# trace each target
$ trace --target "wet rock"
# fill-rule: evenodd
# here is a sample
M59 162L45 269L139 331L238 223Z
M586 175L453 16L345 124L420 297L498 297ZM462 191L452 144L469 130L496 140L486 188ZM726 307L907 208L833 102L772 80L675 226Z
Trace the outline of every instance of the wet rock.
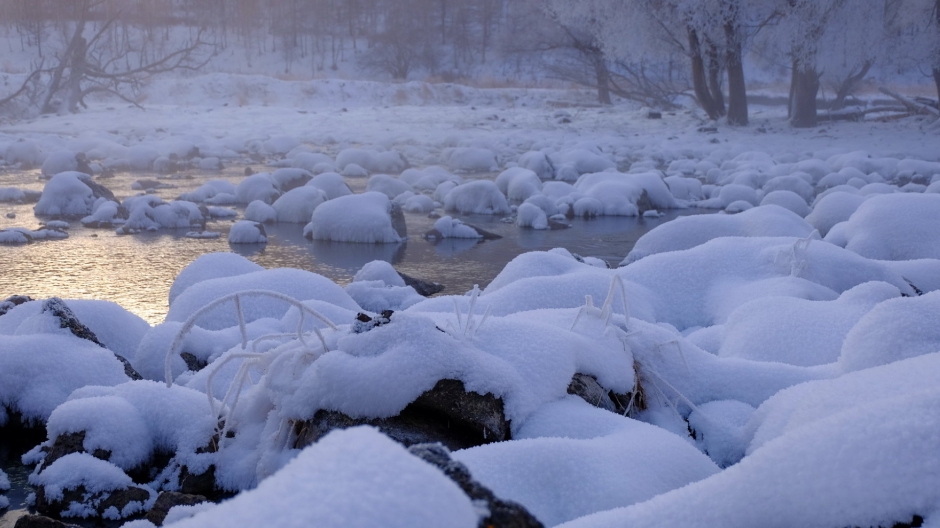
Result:
M392 227L403 240L407 237L407 228L404 214L401 206L395 203L391 203L391 210L389 211Z
M183 494L192 495L216 496L220 493L216 486L215 471L215 466L210 466L206 472L199 474L190 473L187 467L183 466L180 473L180 490Z
M45 458L43 462L43 467L49 467L57 460L69 454L85 452L83 444L86 434L85 430L80 432L70 433L58 436L48 450Z
M647 211L656 210L652 202L646 189L643 189L641 196L637 199L636 205L638 209L638 213L641 218Z
M452 480L457 484L471 500L477 503L484 503L490 515L480 520L478 527L483 528L541 528L543 525L521 505L517 503L500 499L490 490L474 479L465 465L452 459L447 448L440 444L420 444L409 447L409 451L415 456L439 468Z
M567 393L578 396L593 406L613 412L616 412L617 408L609 396L607 391L600 385L594 377L586 374L576 373L573 377L567 389Z
M649 111L647 115L647 118L653 120L658 119L662 119L662 113L657 111Z
M398 272L399 276L404 280L406 286L409 286L416 290L417 294L428 297L444 290L444 286L438 283L420 280L400 272Z
M78 528L78 525L67 524L51 518L39 515L28 514L18 518L13 528Z
M466 391L461 381L445 379L440 381L430 390L424 393L403 409L399 415L387 418L352 418L340 412L319 409L311 419L300 421L295 424L296 439L294 448L302 448L312 444L333 429L343 429L360 425L372 425L393 439L407 446L424 443L441 443L451 449L461 449L511 439L510 422L505 419L502 400L489 393L484 395Z
M78 179L92 190L94 198L104 198L111 201L119 202L111 190L98 183L93 180L92 176L85 174L81 174Z
M153 506L146 515L146 519L158 526L162 525L170 509L176 506L191 506L208 501L206 497L201 495L194 495L175 492L161 492Z
M53 297L44 301L42 312L51 314L60 320L60 328L66 328L77 337L88 340L106 349L104 344L100 342L95 334L86 326L81 323L72 311L63 300L57 297ZM125 373L131 380L143 380L142 376L135 370L128 360L117 354L113 354L124 366Z
M30 297L21 295L13 295L0 302L0 317L6 313L10 310L19 305L34 300Z
M187 366L187 369L191 371L197 372L201 370L207 366L207 361L197 358L194 354L187 352L183 352L179 355L184 361Z

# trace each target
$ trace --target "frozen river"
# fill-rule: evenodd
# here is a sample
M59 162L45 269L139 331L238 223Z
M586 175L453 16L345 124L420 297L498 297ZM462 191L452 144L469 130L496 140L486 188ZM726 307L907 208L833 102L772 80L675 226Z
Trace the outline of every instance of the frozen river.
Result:
M288 267L310 270L342 284L348 283L363 265L374 260L386 260L407 275L445 285L444 294L463 293L477 284L484 288L511 259L523 252L561 247L579 255L599 257L616 267L643 233L679 215L704 212L695 209L669 212L661 218L600 217L590 220L572 220L570 229L545 231L520 228L493 215L454 215L505 238L481 242L463 239L446 239L434 245L420 236L432 228L435 220L423 214L405 214L410 239L400 244L361 244L309 241L302 236L303 224L266 225L269 241L266 245L230 245L226 238L233 219L208 222L207 230L222 233L217 239L186 239L186 230L170 230L118 236L112 229L87 229L74 219L67 239L38 242L20 246L0 246L0 299L17 294L38 298L53 297L113 300L153 324L162 322L166 313L169 288L180 270L200 255L211 252L234 251L267 268ZM156 191L163 200L175 199L179 194L196 189L210 179L224 179L237 184L243 177L242 168L233 168L221 173L198 174L189 179L160 180L175 187ZM4 204L0 204L0 229L16 226L37 229L41 220L33 215L32 204ZM41 191L44 184L36 172L12 172L0 174L0 186ZM120 174L113 179L99 180L121 199L138 193L130 187L138 179L157 179L153 174ZM355 192L365 191L366 179L345 179ZM237 208L240 220L244 208Z

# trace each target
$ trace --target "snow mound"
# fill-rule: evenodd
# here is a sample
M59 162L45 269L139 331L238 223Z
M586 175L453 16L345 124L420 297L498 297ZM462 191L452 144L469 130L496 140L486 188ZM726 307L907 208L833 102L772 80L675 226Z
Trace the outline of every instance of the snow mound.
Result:
M494 182L487 180L477 180L455 187L449 191L444 199L444 208L448 211L455 211L467 214L509 214L511 210L505 197Z
M495 182L500 191L510 200L519 201L523 201L535 194L541 192L542 186L542 182L534 171L519 167L512 167L502 172L496 177Z
M839 365L844 371L849 372L874 367L917 356L940 351L940 292L931 292L922 296L888 300L876 306L857 322L855 326L849 331L844 341L839 359Z
M400 209L392 204L386 195L376 192L367 192L362 194L344 196L326 202L315 209L309 222L304 229L304 235L309 239L361 243L399 243L406 235L403 216Z
M381 152L373 150L357 149L356 148L343 150L337 155L335 163L336 168L342 173L349 165L357 165L362 168L371 173L389 173L391 174L400 173L408 167L408 162L401 153L396 150Z
M125 233L132 233L142 231L153 231L165 228L173 229L197 226L203 226L207 218L196 204L188 201L177 200L167 203L155 195L145 195L126 198L121 205L128 211L128 218L118 232Z
M460 220L445 215L436 221L433 228L435 237L439 236L443 238L455 238L478 239L484 238L482 234L472 227L467 225Z
M278 215L276 210L270 205L260 200L255 200L248 204L245 210L244 215L245 220L251 221L264 224L271 223L276 223L278 220Z
M375 174L369 178L367 185L367 190L372 191L379 192L386 195L389 199L393 199L398 196L406 192L412 192L415 190L406 182L385 174Z
M184 268L179 273L171 286L169 293L169 304L172 305L175 299L192 285L207 280L234 276L261 271L265 268L237 254L225 252L203 254L191 262Z
M899 193L874 196L862 203L847 221L830 230L825 240L869 258L884 260L907 260L925 258L940 258L940 230L936 229L940 222L940 195Z
M820 197L814 204L812 212L805 217L806 221L815 227L825 237L834 226L850 218L867 198L853 193L843 192L834 192Z
M263 225L254 221L246 220L241 220L232 225L229 233L228 240L230 244L263 244L267 242L267 236Z
M341 175L335 172L329 171L318 174L305 185L320 189L326 193L327 199L330 200L343 196L353 194L349 187Z
M458 147L456 148L446 149L442 155L449 169L455 172L466 173L474 173L493 172L497 171L499 167L494 152L488 149L473 147Z
M500 497L520 503L548 527L585 515L640 502L715 474L719 469L690 444L665 430L592 407L578 397L569 396L559 401L545 405L525 422L515 435L513 441L490 444L456 452L453 457L467 465L474 477Z
M623 266L654 254L693 248L718 237L762 237L789 236L803 238L808 236L814 231L813 227L796 214L784 208L774 205L767 205L754 208L736 215L697 215L681 217L656 227L641 237L621 264Z
M799 216L804 218L812 211L804 198L794 192L786 190L776 190L766 194L761 200L760 206L771 205L776 205L789 210Z
M717 355L724 357L736 357L764 361L773 361L795 365L810 366L833 363L839 359L845 337L861 318L879 303L894 298L901 297L897 287L881 282L868 282L857 286L843 293L838 299L831 301L810 300L784 297L765 297L743 304L729 315L724 332L724 339Z
M34 207L35 214L54 216L58 215L71 216L83 216L91 214L96 198L92 189L82 181L87 175L75 171L56 174L45 184L41 197Z
M166 526L174 528L227 528L234 524L250 526L290 526L313 525L324 527L365 528L376 526L410 528L421 526L475 528L478 522L478 516L471 502L456 484L436 468L411 455L403 447L371 428L359 427L330 433L317 443L302 452L279 471L259 484L257 488L189 518Z
M538 206L528 202L520 205L517 211L517 217L516 224L521 227L528 227L539 230L549 229L548 219L545 212Z
M292 189L281 195L272 205L277 215L277 221L287 223L308 223L315 209L328 200L325 191L312 186L301 186Z
M281 192L276 182L269 173L258 173L247 177L237 185L235 194L237 203L246 204L256 200L260 200L267 204L271 204L280 196Z

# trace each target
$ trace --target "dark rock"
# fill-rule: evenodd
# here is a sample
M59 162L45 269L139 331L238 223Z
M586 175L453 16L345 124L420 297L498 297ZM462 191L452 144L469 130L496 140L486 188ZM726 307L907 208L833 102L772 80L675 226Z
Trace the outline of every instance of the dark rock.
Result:
M409 447L411 454L440 469L463 490L466 495L474 502L485 502L490 515L480 520L478 527L483 528L542 528L542 524L522 506L517 503L500 499L490 490L475 480L467 468L463 464L452 459L447 448L440 444L420 444Z
M118 202L113 192L102 185L94 181L90 175L84 174L78 177L79 179L92 190L94 198L105 198L108 200Z
M250 167L245 167L244 171L243 172L245 176L250 176L254 174L255 173L253 169Z
M66 328L77 337L88 340L106 349L104 344L100 342L95 334L86 326L81 323L72 311L63 300L57 297L53 297L44 301L42 312L51 314L60 320L60 328ZM131 380L143 380L142 376L135 370L128 360L117 354L113 355L123 364L125 373Z
M646 189L643 189L641 195L637 200L636 205L638 209L638 213L640 217L643 217L644 213L651 210L656 210L652 202Z
M21 304L32 301L33 299L27 296L19 295L13 295L0 302L0 316L1 316L8 312L8 311Z
M698 132L709 133L717 133L719 129L715 126L703 126L698 128Z
M77 171L89 175L91 177L94 173L88 161L86 154L83 152L79 152L75 154L75 160L77 163Z
M187 467L183 465L180 475L180 490L183 494L194 495L217 496L219 492L216 486L215 471L215 467L211 465L206 472L199 474L194 474L190 473Z
M69 454L85 452L83 444L86 434L85 430L80 432L70 433L61 435L56 438L46 454L43 464L43 468L48 467L57 460Z
M150 499L150 492L144 489L136 487L131 487L124 489L116 490L98 504L97 510L102 514L107 510L112 507L116 508L119 512L124 510L127 505L132 502L137 502L144 503Z
M207 366L207 361L199 359L191 353L187 352L182 352L180 355L182 359L183 359L187 366L188 370L192 371L197 372L201 370Z
M45 515L58 516L60 512L68 509L69 505L73 502L81 504L96 503L95 510L99 516L112 506L121 512L130 502L138 502L143 503L150 499L150 491L134 486L105 492L89 493L83 485L79 485L76 489L64 489L61 498L53 500L46 497L44 487L36 487L36 496L35 507L37 511Z
M164 184L158 181L154 180L136 180L132 185L132 189L137 190L153 190L163 188Z
M373 318L363 313L358 313L352 327L352 331L357 334L365 332L377 327L390 323L390 319L394 312L391 310L384 310L381 314Z
M161 492L153 506L146 515L146 519L158 526L162 525L170 509L175 506L191 506L208 501L206 497L201 495L195 495L173 492Z
M40 515L28 514L18 518L13 528L78 528L77 525L66 524L60 521Z
M567 393L578 396L593 406L613 412L617 412L617 408L609 396L608 391L601 386L594 377L586 374L576 373L573 377L567 389Z
M662 113L657 111L649 111L647 115L648 120L649 119L662 119Z
M912 289L917 296L922 296L925 292L916 286L909 280L903 277L902 278ZM2 303L0 303L0 315L2 315ZM907 296L909 295L903 294L901 296Z
M293 447L302 448L312 444L333 429L343 429L360 425L373 425L393 439L407 446L424 443L439 442L452 449L461 449L511 439L510 422L505 419L502 400L489 393L484 395L466 391L461 380L441 380L430 390L424 393L406 407L397 416L386 418L352 418L336 411L318 410L311 419L300 421L295 424L296 441Z
M402 278L406 285L412 287L421 296L428 297L442 291L446 288L438 283L420 280L400 272L398 272L399 276Z
M550 230L556 230L567 229L571 227L571 225L566 223L553 220L549 218L548 225Z
M407 228L404 214L401 206L395 203L392 203L389 213L390 214L392 227L403 240L407 237Z

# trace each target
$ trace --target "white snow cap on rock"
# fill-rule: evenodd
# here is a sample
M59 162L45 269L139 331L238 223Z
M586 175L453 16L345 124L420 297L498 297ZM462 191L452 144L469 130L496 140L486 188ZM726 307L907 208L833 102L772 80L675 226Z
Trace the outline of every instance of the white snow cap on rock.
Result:
M449 191L444 198L444 208L448 211L455 211L467 214L509 214L511 210L505 196L500 191L498 187L494 182L487 180L476 180L456 187Z
M88 177L86 174L72 171L59 173L52 177L46 184L39 200L33 208L36 215L66 215L83 216L91 214L95 199L92 189L81 180Z
M439 470L407 452L403 447L370 427L358 427L332 432L302 452L284 468L259 484L256 489L244 492L232 499L188 519L168 525L168 528L228 528L233 525L256 526L302 526L313 525L326 528L371 528L376 526L410 528L421 526L448 528L475 528L478 523L478 516L470 500L457 485Z
M848 249L868 258L883 260L907 260L923 258L940 258L940 209L940 194L920 194L898 193L875 196L863 202L847 221L832 228L826 236L826 241Z
M229 234L228 240L230 244L263 244L267 242L267 238L262 224L248 220L241 220L232 225Z
M316 208L309 223L304 227L304 235L315 240L329 240L337 242L372 243L401 243L402 237L395 228L392 216L392 204L386 195L376 192L367 192L362 194L344 196L328 201Z

